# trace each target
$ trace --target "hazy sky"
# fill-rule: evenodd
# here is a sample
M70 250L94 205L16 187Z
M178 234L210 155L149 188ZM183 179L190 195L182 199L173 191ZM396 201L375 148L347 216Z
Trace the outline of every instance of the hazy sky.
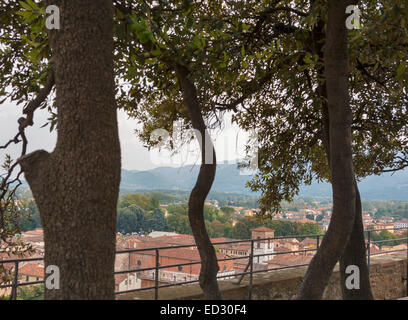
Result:
M128 118L124 112L120 111L118 114L119 130L122 153L122 168L129 170L146 170L161 166L179 166L185 164L198 163L199 153L197 148L193 146L188 147L191 152L187 152L187 147L176 157L169 159L168 153L158 153L158 150L150 151L147 150L134 132L136 125L136 121ZM226 128L212 137L216 138L215 144L217 155L217 162L231 161L242 156L247 137L246 133L241 131L235 126L231 126L230 121L230 116L227 115L227 120L225 126ZM28 141L29 139L28 152L43 149L50 152L54 149L56 141L56 132L50 132L48 127L39 128L46 123L49 116L47 110L37 110L34 119L35 125L26 130ZM0 144L3 145L17 133L17 121L22 113L22 106L18 107L10 103L6 103L0 106ZM21 146L12 145L6 150L0 150L0 158L2 163L6 153L14 157L18 156Z

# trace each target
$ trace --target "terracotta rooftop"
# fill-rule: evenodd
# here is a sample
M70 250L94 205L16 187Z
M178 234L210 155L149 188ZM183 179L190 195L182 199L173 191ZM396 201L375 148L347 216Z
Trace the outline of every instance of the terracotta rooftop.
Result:
M23 266L19 268L19 274L26 276L31 276L35 277L44 278L44 265L41 263L36 262L32 263L30 262L28 263L27 263Z
M300 242L300 245L304 246L308 246L312 245L316 246L317 244L317 239L315 238L306 238ZM321 242L322 238L321 240L320 238L320 244Z
M266 227L256 227L258 228L251 229L251 231L260 232L274 232L274 230Z
M281 255L274 256L272 260L265 261L266 263L279 266L291 266L303 264L307 264L311 261L312 257L311 256L287 254L283 254Z

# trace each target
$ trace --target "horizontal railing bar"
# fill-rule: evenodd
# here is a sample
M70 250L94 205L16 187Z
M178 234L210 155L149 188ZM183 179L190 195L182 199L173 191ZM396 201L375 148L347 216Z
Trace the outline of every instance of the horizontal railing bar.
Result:
M24 258L4 260L0 260L0 264L10 263L23 262L39 261L43 261L44 259L44 257L40 257L38 258Z
M168 284L158 286L159 290L161 288L176 286L178 286L188 284L197 283L200 281L198 280L188 280L190 281L183 282L179 282Z
M128 273L133 273L147 271L151 270L155 270L155 267L150 267L146 268L134 269L119 271L115 271L114 274L117 275Z
M45 283L45 280L38 280L40 281L24 282L18 282L15 286L19 287L22 286L32 285L41 284ZM0 289L8 288L13 287L13 284L8 284L10 285L0 285Z
M376 229L371 229L363 230L366 232L374 232L386 230L398 230L407 229L407 227L388 227L390 228Z
M407 240L408 238L398 238L394 239L389 239L381 240L369 241L372 243L380 243L385 242L398 241Z
M116 292L114 293L117 295L127 293L137 292L141 291L145 291L155 289L155 288L153 285L152 287L148 287L135 289L127 290Z
M405 252L408 250L406 249L397 249L399 250L394 250L384 251L376 253L370 253L370 256L377 255L385 254L395 252Z

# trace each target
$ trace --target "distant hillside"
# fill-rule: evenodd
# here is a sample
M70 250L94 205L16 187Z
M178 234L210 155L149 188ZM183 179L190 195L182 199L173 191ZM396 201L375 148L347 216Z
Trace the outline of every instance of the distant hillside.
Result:
M366 200L401 200L408 201L408 170L393 173L387 173L380 176L370 176L364 179L358 184L362 198ZM299 192L303 196L316 196L331 197L331 185L329 184L317 183L310 186L302 187Z
M188 165L178 168L162 167L146 171L132 171L122 170L122 175L121 190L138 190L142 189L153 190L165 189L170 190L191 190L195 183L199 170L199 166ZM246 182L250 180L252 176L244 175L240 175L238 170L235 164L218 164L217 167L216 178L212 187L212 191L231 193L242 193L246 194L251 193L245 186Z
M146 171L134 171L122 170L121 192L128 192L142 190L181 190L186 191L191 190L194 185L199 169L199 165L193 166L190 165L178 168L164 167ZM372 176L368 177L358 184L363 199L372 200L386 200L395 199L408 201L408 171L403 171L392 174L386 174L379 176ZM249 194L256 195L245 187L246 182L250 180L251 176L239 174L236 164L218 164L216 176L212 189L215 192ZM330 184L324 183L316 183L309 186L304 186L300 188L300 196L331 197L331 188Z

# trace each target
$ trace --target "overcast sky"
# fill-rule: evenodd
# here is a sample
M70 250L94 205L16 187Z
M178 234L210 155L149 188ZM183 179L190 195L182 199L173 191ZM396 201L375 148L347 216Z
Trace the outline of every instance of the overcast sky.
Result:
M122 168L129 170L147 170L162 166L177 166L194 163L199 164L199 155L198 150L194 145L189 147L190 152L187 152L187 147L177 156L169 160L167 152L158 153L158 150L149 152L143 145L134 132L136 125L136 121L128 118L124 112L120 111L118 114L119 130L122 153ZM224 162L233 160L242 157L245 143L247 138L247 134L241 131L235 126L231 126L230 121L230 116L227 115L226 119L225 129L212 136L216 139L215 143L217 155L217 162ZM39 128L46 123L49 116L47 110L37 110L35 114L34 127L29 127L26 131L29 142L28 147L28 153L40 149L52 152L55 146L57 133L54 130L51 134L48 127ZM0 144L3 145L17 133L17 120L22 114L22 106L18 106L8 103L0 105ZM9 154L14 157L18 156L20 151L21 145L12 145L5 151L0 149L0 155L1 163L3 163L5 154Z

